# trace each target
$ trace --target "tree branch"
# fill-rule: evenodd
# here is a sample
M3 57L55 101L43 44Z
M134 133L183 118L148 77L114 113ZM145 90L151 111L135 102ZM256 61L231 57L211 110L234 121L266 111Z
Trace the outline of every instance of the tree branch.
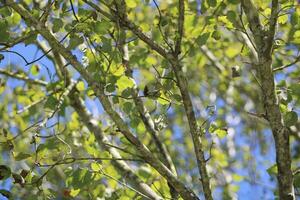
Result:
M251 31L254 36L256 46L258 50L258 55L259 61L257 67L259 77L263 96L263 102L267 119L269 122L275 142L276 156L276 161L278 169L277 177L279 185L279 197L283 200L294 200L295 198L293 183L293 174L291 168L291 158L289 137L290 133L289 129L285 126L275 89L274 77L272 67L272 53L273 43L277 21L278 6L278 0L272 0L272 8L269 28L269 32L263 30L259 20L259 16L256 8L250 0L242 0L242 5L247 16Z
M96 120L92 116L86 108L83 101L77 93L73 91L69 97L72 106L79 115L80 119L83 123L88 128L90 132L94 133L96 139L100 147L107 151L111 154L113 159L112 164L120 173L132 187L139 191L148 197L152 199L156 199L157 200L161 199L153 190L138 177L130 167L122 158L118 151L110 144L108 138L104 134L100 127L98 125ZM57 72L61 80L65 80L66 84L69 84L71 81L68 72L64 67L61 57L54 48L53 55L52 59L55 64Z
M178 10L179 14L178 19L178 33L176 33L176 38L175 51L175 55L178 56L181 52L181 44L184 32L184 19L185 13L184 15L185 9L184 0L178 0Z
M140 116L147 130L151 135L157 148L158 148L158 152L159 156L164 164L170 169L175 176L177 176L177 173L174 165L166 146L161 142L158 135L159 135L159 131L155 129L155 124L148 111L144 105L142 100L143 99L139 98L139 93L138 88L135 81L135 86L132 90L132 96L135 104L138 110ZM122 57L122 63L126 70L126 75L130 77L134 80L132 74L132 70L129 65L129 55L128 46L126 43L126 32L123 30L119 30L120 32L119 41L116 41L117 45L118 48L121 53ZM168 184L170 188L170 193L173 199L177 199L178 198L178 194L176 191L168 181ZM126 11L125 5L126 6L125 2L121 2L121 6L124 6L124 8L119 9L119 12L124 11L122 12L126 12Z
M121 15L120 17L116 11L114 14L114 16L111 15L100 8L100 7L93 3L88 1L89 0L83 0L84 2L93 8L98 12L112 21L116 23L121 22L120 26L121 25L126 28L133 32L136 35L143 41L147 44L148 44L151 49L155 51L162 56L166 58L170 58L173 56L172 55L168 53L165 49L156 43L150 38L143 33L140 27L137 26L137 25L130 21L126 18L121 18Z
M190 199L198 199L194 192L183 184L165 165L156 158L153 155L145 145L141 143L139 139L132 134L127 125L116 111L114 111L108 98L104 92L104 85L98 82L94 81L92 76L85 69L81 63L77 60L75 56L61 44L57 40L49 31L46 27L41 26L41 25L37 20L32 17L30 13L18 4L13 2L12 0L7 0L12 8L17 12L25 19L31 21L31 26L35 27L38 32L48 41L51 47L61 53L61 54L82 76L88 83L89 85L94 91L96 95L102 104L105 111L115 123L119 129L122 134L127 138L130 143L134 145L138 152L142 155L144 160L146 161L154 168L164 177L169 181L176 190L183 198ZM142 33L139 30L138 33ZM162 52L165 53L165 51Z
M31 84L42 86L44 87L48 85L48 82L37 79L32 79L26 76L19 74L17 73L19 72L12 72L2 69L0 69L0 74L2 74L9 77L24 81Z
M199 129L197 123L191 100L188 91L187 82L185 77L181 69L179 62L178 56L175 57L164 49L158 45L152 40L148 37L142 33L138 26L131 22L126 18L121 18L118 13L115 13L115 17L120 21L122 26L129 29L131 31L138 37L147 44L150 48L154 50L169 61L171 63L177 79L178 85L180 89L189 123L191 133L197 159L198 166L200 175L201 175L202 184L206 199L210 200L212 199L212 195L210 187L210 182L206 167L206 164L203 149L202 143L200 137ZM115 19L96 5L87 1L88 0L82 0L91 6L101 14L109 18L113 21L117 23ZM172 184L181 195L183 199L185 194L178 190L172 183ZM116 123L117 117L116 115L116 120L114 120Z

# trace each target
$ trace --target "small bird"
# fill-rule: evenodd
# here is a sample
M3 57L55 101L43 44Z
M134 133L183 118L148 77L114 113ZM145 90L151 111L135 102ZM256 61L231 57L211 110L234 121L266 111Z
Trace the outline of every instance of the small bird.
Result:
M153 83L149 83L145 85L144 90L143 92L145 97L156 98L160 97L161 93L160 94L161 88L162 87L160 83L155 82Z
M240 71L240 67L239 66L235 66L231 68L232 72L232 78L240 77L241 76Z

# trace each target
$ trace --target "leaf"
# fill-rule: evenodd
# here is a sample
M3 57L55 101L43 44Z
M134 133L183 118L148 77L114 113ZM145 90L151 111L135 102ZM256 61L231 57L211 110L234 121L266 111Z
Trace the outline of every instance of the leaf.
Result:
M219 136L217 137L220 137L222 139L227 136L227 131L222 129L218 129L213 132Z
M79 81L76 86L76 87L78 90L79 91L84 91L85 87L84 82L83 81Z
M0 9L0 14L3 18L8 17L12 15L12 9L7 6L3 7Z
M0 20L0 42L7 42L9 39L9 31L8 33L9 27L6 21L4 20Z
M289 127L295 125L298 121L298 116L296 112L292 111L288 112L284 115L284 121L286 126Z
M206 44L207 41L210 36L210 32L208 32L203 34L202 34L199 36L198 37L196 40L196 42L200 47Z
M70 39L68 49L72 50L73 49L77 48L78 46L84 42L83 38L76 35L72 35Z
M153 57L149 56L146 58L146 62L150 65L156 65L157 64L157 60Z
M72 186L77 189L87 185L90 183L92 175L93 174L89 172L88 169L78 169L71 175L73 176L72 181Z
M132 112L133 107L132 103L128 102L125 102L123 105L123 111L128 114L131 112Z
M295 177L294 175L294 183L295 187L300 188L300 177L298 173Z
M94 162L92 163L91 164L91 169L94 171L100 171L102 169L101 164Z
M16 12L14 12L11 18L11 23L14 25L19 25L21 20L21 16Z
M74 197L78 195L80 191L80 189L71 189L70 193L68 194L72 197Z
M59 31L63 26L63 21L61 19L57 18L56 17L53 21L53 30L52 28L53 33L55 33Z
M182 98L181 99L181 95L177 94L172 94L172 98L174 98L177 102L181 102Z
M120 65L117 69L112 72L114 76L120 76L124 75L125 69L126 68L122 65Z
M170 104L170 100L169 99L165 94L161 92L159 98L157 99L158 103L160 103L162 105L166 105Z
M239 182L243 180L243 176L237 174L233 174L232 177L234 181Z
M221 38L221 32L219 31L215 31L212 33L212 37L216 40L220 40Z
M21 152L19 153L15 156L14 157L16 161L18 161L26 159L30 157L31 157L31 155L26 153Z
M34 40L35 42L37 38L37 34L31 34L28 38L24 40L24 42L25 46L26 46L30 44L34 43Z
M298 24L299 20L299 16L297 12L294 12L291 16L291 24L294 26Z
M101 21L98 21L96 22L94 27L95 33L99 34L103 35L101 34L106 34L109 29L111 26L111 25L108 21L104 21L105 20Z
M227 1L231 4L236 4L240 3L240 0L229 0Z
M40 69L38 65L32 65L30 69L30 73L34 76L37 76L39 73Z
M277 165L275 164L273 165L267 169L268 174L271 176L272 175L276 175L277 173Z
M288 20L288 15L286 14L284 15L283 15L279 17L278 18L278 23L281 24L285 24Z
M127 7L130 8L135 8L137 5L136 1L134 0L126 0Z
M120 92L126 89L127 88L132 88L135 84L133 79L129 77L125 76L122 76L121 78L117 80L117 85Z
M51 95L51 96L48 97L47 100L44 105L44 108L48 108L52 110L55 109L56 106L58 102L58 100Z
M237 17L236 12L235 12L231 10L229 11L228 11L226 15L228 20L233 23L236 23L237 19Z
M216 7L217 3L217 0L208 0L207 2L210 8L211 7Z
M4 180L10 177L11 176L11 172L10 168L5 165L0 165L0 180Z

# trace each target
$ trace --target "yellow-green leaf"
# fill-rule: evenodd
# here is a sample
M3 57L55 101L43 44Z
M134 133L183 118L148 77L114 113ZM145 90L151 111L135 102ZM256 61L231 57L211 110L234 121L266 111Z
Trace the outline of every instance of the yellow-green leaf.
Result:
M134 0L126 0L127 7L131 8L135 8L137 5L136 1Z
M227 135L227 131L222 129L217 129L214 133L218 135L218 137L222 138L221 139L225 137Z
M93 171L97 171L101 170L101 165L98 163L94 163L96 162L92 163L91 164L91 168Z
M71 189L70 194L70 196L74 197L78 195L80 191L80 189Z
M76 88L80 91L84 91L85 88L84 83L85 82L81 81L76 85Z
M126 88L130 88L134 86L135 84L134 80L131 78L126 76L122 76L121 78L117 80L117 85L120 92L126 89Z
M31 74L35 76L37 76L38 75L40 70L38 65L32 65L30 71Z

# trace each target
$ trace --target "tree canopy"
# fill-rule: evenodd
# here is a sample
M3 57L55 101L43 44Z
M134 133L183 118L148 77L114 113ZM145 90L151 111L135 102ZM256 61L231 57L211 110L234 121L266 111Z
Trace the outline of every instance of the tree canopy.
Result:
M300 111L300 70L299 66L300 24L300 3L294 0L113 0L0 0L0 173L0 194L8 199L203 199L269 199L292 200L300 196L300 123L297 118Z

